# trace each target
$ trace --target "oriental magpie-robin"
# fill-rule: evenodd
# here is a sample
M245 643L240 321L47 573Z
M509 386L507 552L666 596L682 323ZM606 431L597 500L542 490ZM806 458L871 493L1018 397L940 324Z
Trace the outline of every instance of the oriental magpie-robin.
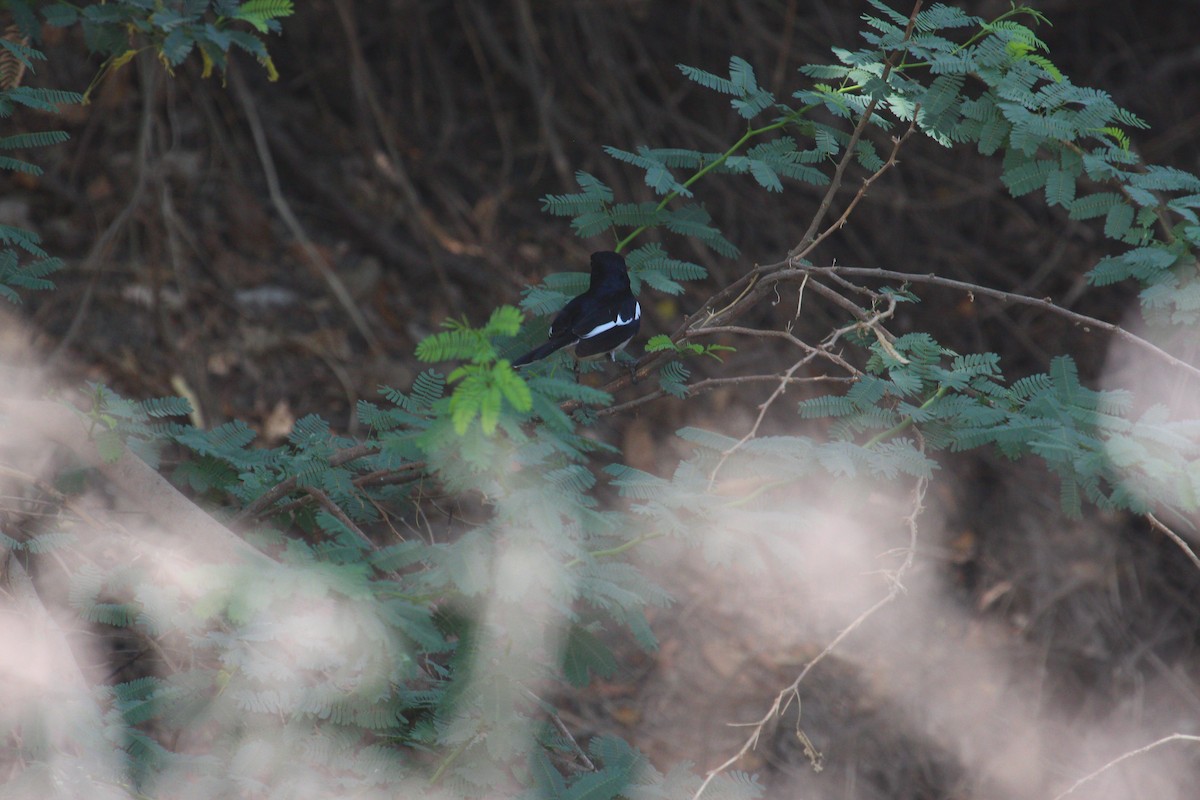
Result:
M549 341L512 361L512 367L519 367L544 358L563 348L571 347L577 359L592 359L608 354L613 361L640 328L641 307L631 290L627 267L623 257L616 252L602 251L591 254L591 273L589 287L584 293L570 300L554 319L549 328Z

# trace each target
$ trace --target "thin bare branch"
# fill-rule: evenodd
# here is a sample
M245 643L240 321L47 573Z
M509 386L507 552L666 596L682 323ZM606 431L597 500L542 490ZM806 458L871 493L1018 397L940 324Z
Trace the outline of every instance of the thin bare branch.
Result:
M724 387L746 385L756 383L775 383L785 379L788 385L795 385L821 383L850 383L854 379L827 375L818 375L783 379L780 375L773 373L709 378L685 386L686 397L691 398ZM624 413L669 395L663 390L659 389L629 401L597 410L595 415L602 417Z
M229 73L234 90L246 116L268 187L268 193L277 212L303 251L310 264L325 281L334 297L374 353L381 354L385 352L381 343L342 280L316 247L293 211L282 190L266 135L254 101L244 81L236 69L230 69Z
M1163 745L1177 741L1200 743L1200 736L1175 733L1137 749L1125 753L1107 763L1098 769L1078 780L1063 792L1055 796L1054 800L1062 800L1073 793L1082 786L1124 761L1143 754Z
M893 146L884 164L867 177L837 220L818 235L807 232L799 245L789 252L789 260L798 263L809 256L821 243L844 225L872 184L898 163L897 158L901 146L916 131L916 118L919 107L914 108L912 120L906 130L901 136L893 138ZM868 116L875 106L873 101L859 125L864 127ZM839 171L845 160L853 154L848 144L845 156L838 166ZM835 179L840 180L840 174L835 171ZM810 231L815 230L814 225L810 223ZM814 218L814 224L820 220ZM860 131L856 126L855 133Z
M845 169L854 157L857 144L868 125L878 102L873 99L867 106L855 127L846 145L844 153L835 168L835 172L815 214L799 243L789 254L789 259L802 258L811 253L815 246L831 232L841 226L849 212L865 192L866 187L881 171L886 171L894 161L895 153L899 146L899 141L893 149L892 158L859 190L850 206L838 221L818 237L817 232L827 215L838 190L840 189ZM908 21L903 41L907 41L911 35L916 23L916 18L923 4L923 0L916 0ZM886 82L893 67L892 54L887 58L881 79Z
M231 525L235 527L244 522L257 517L276 502L296 490L298 483L298 476L293 475L278 484L238 512L231 520ZM358 459L377 454L380 450L376 445L358 444L339 451L329 458L329 466L338 466Z
M909 532L909 540L904 559L897 569L889 574L890 587L887 594L860 614L830 641L823 650L807 663L792 683L778 692L766 713L757 721L749 725L751 732L739 750L733 755L707 773L704 780L691 799L698 800L714 779L732 767L750 751L755 748L767 726L785 710L792 699L798 697L801 684L814 668L837 649L850 635L881 609L890 603L904 591L902 579L914 562L919 529L917 520L924 508L924 499L928 484L927 478L919 478L914 489L912 509L905 522ZM810 757L819 758L815 752Z
M786 370L780 377L777 385L771 394L758 408L758 413L754 422L749 431L736 443L722 452L717 463L713 468L709 478L708 489L712 490L721 469L731 456L747 442L756 436L766 415L773 404L785 393L791 379L796 371L810 362L818 355L819 351L809 348L810 352Z
M322 490L311 486L305 488L305 493L311 497L340 523L368 545L371 550L377 549L376 545L330 497Z
M1183 538L1169 527L1156 518L1151 512L1144 515L1151 525L1163 533L1175 543L1190 559L1197 568L1200 568L1200 558Z
M830 350L827 346L816 347L801 340L788 330L760 329L729 325L705 328L695 331L693 335L698 336L725 334L730 334L762 338L781 339L813 356L817 356L827 359L846 371L849 375L857 377L861 375L861 371Z

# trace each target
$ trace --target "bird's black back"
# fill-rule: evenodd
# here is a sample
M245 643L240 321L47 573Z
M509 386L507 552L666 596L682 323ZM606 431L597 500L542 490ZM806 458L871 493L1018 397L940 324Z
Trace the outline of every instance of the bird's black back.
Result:
M588 290L567 303L550 325L549 335L552 339L569 333L577 336L582 335L604 320L593 319L594 315L598 310L602 314L605 301L625 295L632 297L627 267L623 257L617 253L609 251L598 251L590 256L591 270Z
M570 300L556 316L550 325L547 343L513 360L511 365L518 367L545 357L562 348L572 346L577 357L590 358L605 354L616 355L639 330L641 309L632 291L626 263L619 253L608 251L592 253L589 286L584 293Z

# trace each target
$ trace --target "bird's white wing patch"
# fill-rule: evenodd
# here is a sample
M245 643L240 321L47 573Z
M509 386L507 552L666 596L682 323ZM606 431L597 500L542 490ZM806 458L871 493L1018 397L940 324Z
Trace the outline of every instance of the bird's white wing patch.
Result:
M629 325L633 322L640 319L641 312L640 303L635 303L635 308L634 313L630 319L623 319L618 311L618 313L615 320L598 325L579 337L582 339L586 339L594 337L614 328Z

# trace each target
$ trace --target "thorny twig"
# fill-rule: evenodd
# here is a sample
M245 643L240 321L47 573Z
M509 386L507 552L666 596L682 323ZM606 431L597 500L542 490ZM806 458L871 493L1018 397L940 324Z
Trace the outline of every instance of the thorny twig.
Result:
M805 238L789 254L789 261L799 263L815 250L821 243L844 225L860 201L864 198L869 187L885 173L891 169L898 163L897 158L901 146L915 132L917 115L921 106L917 105L913 111L913 115L908 127L902 135L892 139L893 145L888 157L882 165L863 181L861 186L837 220L819 234L809 240L810 233L806 233ZM856 135L860 133L874 108L873 101L864 114L863 120L855 130ZM839 165L839 170L853 152L849 144L845 155ZM809 230L814 230L819 220L815 218ZM840 182L840 172L835 171L835 178Z
M797 370L812 361L817 352L810 352L787 369L780 378L778 383L771 395L758 407L758 413L751 428L741 439L721 453L719 460L713 468L709 478L708 489L712 489L716 481L718 473L731 456L747 442L756 436L767 413L776 400L784 394L789 383Z
M812 659L807 663L792 683L779 691L765 714L758 720L750 724L751 733L737 752L707 773L704 780L691 799L698 800L714 779L729 769L755 747L768 725L785 711L793 700L798 700L800 686L815 667L825 659L871 617L905 591L902 580L914 563L917 538L919 530L917 520L924 507L924 499L929 480L923 477L918 479L913 492L913 507L904 522L909 532L909 540L904 559L897 569L888 574L890 588L885 596L861 613L841 631ZM815 763L819 763L820 756L806 743L809 756ZM801 730L797 719L797 733L801 740L808 742Z
M803 258L814 249L819 242L843 224L850 211L857 203L875 176L869 179L859 191L844 214L820 236L816 233L831 208L833 199L840 187L844 172L854 154L854 150L877 106L877 100L872 100L868 105L846 144L845 152L835 169L834 175L817 211L797 246L789 254L790 260ZM902 41L907 42L911 36L924 0L916 0L910 15ZM913 129L911 125L908 132L895 143L891 158L875 175L886 171L894 162L895 154L902 142ZM880 77L883 82L887 81L893 68L892 57L888 57ZM914 111L913 122L915 126L916 115Z

